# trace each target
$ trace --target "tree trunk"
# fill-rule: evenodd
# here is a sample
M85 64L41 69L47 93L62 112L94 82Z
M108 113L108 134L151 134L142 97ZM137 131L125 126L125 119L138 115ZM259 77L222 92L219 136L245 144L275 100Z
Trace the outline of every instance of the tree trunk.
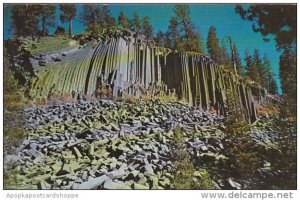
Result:
M72 36L72 19L70 19L69 24L69 36Z
M187 51L191 51L190 40L188 33L188 28L186 23L184 22L183 22L185 34L187 44L185 45L187 45L185 50Z
M236 62L235 57L234 47L233 49L233 47L231 37L228 37L229 39L231 51L231 57L234 71L237 76Z
M42 19L42 35L45 36L47 32L46 25L46 19L44 16Z

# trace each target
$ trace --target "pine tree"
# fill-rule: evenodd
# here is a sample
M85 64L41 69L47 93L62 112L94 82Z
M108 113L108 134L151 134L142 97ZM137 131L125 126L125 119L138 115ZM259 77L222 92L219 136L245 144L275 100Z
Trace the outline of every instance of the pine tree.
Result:
M233 43L234 59L236 63L237 74L238 73L240 75L245 75L245 69L243 65L241 60L240 55L235 44Z
M268 93L269 91L269 93L274 95L278 93L278 87L276 82L274 78L272 78L270 83L269 86Z
M80 18L81 22L86 26L88 31L97 32L99 28L99 22L101 10L99 6L95 4L88 4L83 6L83 10L81 15Z
M260 56L259 51L258 49L254 49L253 60L254 67L253 68L253 74L252 72L253 76L252 77L251 76L252 80L254 80L262 86L266 85L265 84L263 78L265 74L265 72L263 66L262 60Z
M241 137L247 134L245 133L251 130L248 122L245 119L244 113L240 103L238 100L239 99L235 91L228 89L226 92L226 99L225 106L226 119L224 124L226 128L225 133L226 131L226 137L230 138Z
M39 28L39 6L35 5L27 4L15 4L17 5L13 5L12 10L12 16L11 16L14 35L18 37L21 36L31 36L33 37L38 34Z
M118 25L124 28L128 29L130 28L129 24L129 20L128 19L125 15L123 11L121 11L118 18Z
M246 10L241 5L237 5L235 9L237 13L241 16L242 19L247 20L252 22L253 31L261 33L265 40L271 40L267 36L271 35L275 36L275 40L276 44L279 49L283 50L287 47L291 47L295 45L297 40L297 8L296 4L288 4L284 5L278 4L277 5L271 4L257 4L249 6Z
M175 50L175 49L179 50L178 46L179 47L180 46L179 43L180 34L178 25L180 25L175 17L171 17L170 21L169 19L169 24L168 29L166 33L166 41L165 43L166 47Z
M266 54L265 54L263 58L263 67L265 72L264 77L262 77L264 80L264 85L263 85L267 90L268 92L272 94L276 94L277 92L277 84L274 78L275 76L275 75L272 71L270 60L268 58Z
M174 10L173 10L175 14L175 18L178 23L178 29L180 33L180 37L177 45L179 49L179 50L188 51L193 51L201 53L203 53L201 37L200 38L200 33L196 30L195 26L192 24L190 16L190 10L188 5L181 4L175 6Z
M144 17L141 23L141 33L148 39L152 39L153 37L153 26L150 24L149 17L145 16L147 17Z
M76 15L76 5L74 4L61 4L60 7L60 9L62 12L60 16L60 21L64 23L69 22L69 34L71 37L72 33L72 20L75 19Z
M296 117L296 101L297 87L296 64L297 56L296 58L297 42L297 7L295 4L283 5L276 5L259 4L255 5L252 5L245 9L240 5L236 6L236 11L242 18L242 19L251 21L253 30L262 34L263 37L267 40L269 40L268 36L272 34L275 38L276 45L279 51L281 51L280 62L280 77L282 84L282 91L286 99L286 106L283 110L290 110L287 112Z
M192 51L193 51L204 54L202 39L201 38L200 32L196 31L196 29L193 24L190 28L190 30L188 35L189 39L190 37L189 42L190 40L189 45L189 50Z
M292 96L296 97L296 95L297 87L295 83L297 82L297 73L295 73L297 68L296 61L297 61L296 57L296 53L295 51L290 49L291 48L286 48L283 52L282 56L280 56L280 74L281 80L286 80L282 82L282 88L285 93L287 93Z
M261 58L258 49L255 49L252 57L247 49L246 52L245 56L246 66L246 74L249 78L258 83L263 87L267 89L271 94L276 94L277 92L277 85L275 79L274 80L275 75L272 71L271 64L266 54L264 56L262 60Z
M220 47L218 37L217 39L216 28L212 26L209 29L207 41L206 45L208 53L211 59L217 62L219 62L221 52L221 48Z
M248 71L249 66L252 66L253 65L253 61L252 56L249 50L250 49L246 49L245 53L245 57L246 67L247 72L246 72L248 76L249 69Z
M188 5L180 4L181 5L176 5L173 11L174 11L175 15L179 25L179 29L181 32L181 36L185 43L185 50L190 50L190 48L189 46L191 42L191 38L189 37L190 33L189 32L191 28L191 20L190 15L189 17L190 11Z
M226 48L225 42L220 43L219 39L217 37L216 28L212 26L209 29L207 41L206 45L207 47L208 52L211 58L211 59L220 64L225 66L227 68L232 69L232 65L231 60Z
M42 29L41 33L43 36L48 35L47 25L48 26L54 27L55 25L55 7L57 6L49 5L39 5L40 9L39 10L39 14L41 19Z
M110 12L110 10L108 6L107 5L103 6L100 10L100 17L99 22L101 27L106 28L110 28L114 26L115 24L115 20L112 16Z
M253 173L258 167L260 163L260 159L257 153L252 148L254 144L253 140L249 137L250 131L250 127L249 122L245 121L244 112L239 101L239 99L234 90L227 90L226 93L226 118L224 123L225 129L224 131L225 135L225 143L227 151L226 153L229 158L227 161L233 170L237 170L233 172L240 180L241 185L241 189L245 189L245 181L249 178L253 178Z
M160 30L156 33L156 37L155 35L154 40L156 42L159 47L164 47L165 45L165 37L164 33Z
M81 22L85 25L87 26L87 30L96 33L100 32L102 29L106 28L110 28L114 26L115 24L115 20L110 13L110 10L108 6L104 6L101 8L96 4L89 4L83 6L83 11L81 17Z
M294 48L286 48L280 57L280 78L282 81L282 90L285 95L284 102L285 100L285 105L286 105L284 109L286 109L288 114L287 117L290 115L290 117L296 117L297 115L297 108L296 110L297 102L297 72L296 74L297 68L297 54Z
M140 33L140 29L141 29L139 16L137 12L136 12L133 14L133 18L130 22L130 29L135 32L138 33Z
M252 80L258 83L259 83L258 71L256 66L257 62L256 60L256 64L255 61L254 55L253 57L247 49L245 53L246 69L246 75ZM257 58L255 59L257 60Z
M229 54L227 50L226 45L224 41L223 40L220 46L220 54L218 60L217 58L218 63L222 64L226 68L233 71L235 70L232 68L232 62L230 58Z

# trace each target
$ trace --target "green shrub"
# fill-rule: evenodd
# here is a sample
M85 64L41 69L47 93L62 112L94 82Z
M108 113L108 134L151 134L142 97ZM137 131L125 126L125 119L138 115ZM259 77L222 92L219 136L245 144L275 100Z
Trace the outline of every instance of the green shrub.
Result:
M14 189L20 189L17 186L17 185L20 181L17 176L20 173L16 170L11 170L4 168L4 172L3 177L4 178L3 187L5 190Z
M280 189L297 189L297 140L296 136L297 130L297 122L294 118L290 118L284 121L280 120L276 121L276 126L282 134L283 137L278 141L277 145L279 152L275 158L271 157L271 166L273 166L274 170L281 170L282 174L276 184Z
M25 101L22 89L15 78L9 62L9 58L7 53L4 48L4 70L3 68L4 76L4 95L3 93L4 99L4 118L3 122L4 122L3 126L4 134L4 151L9 152L13 146L21 144L25 136L25 131L24 127L25 123L25 117L24 119L23 109ZM11 189L19 183L16 177L17 172L7 169L7 166L4 166L5 170L4 171L4 189Z
M227 100L226 101L226 119L224 123L225 127L225 137L232 139L239 137L242 137L246 135L250 132L250 126L249 122L246 121L244 115L243 110L234 91L228 90L226 93Z
M4 147L5 145L8 149L9 148L13 146L21 144L26 135L26 133L24 127L7 127L9 128L4 128L4 132L6 139L5 137L5 142Z
M255 145L253 141L249 136L251 129L249 122L246 121L240 104L238 98L234 92L229 90L227 93L227 98L226 107L227 115L224 123L225 127L224 134L225 132L225 146L227 147L227 151L226 156L230 158L228 161L230 166L232 166L232 171L235 176L240 179L242 189L245 189L245 179L253 176L254 172L258 169L260 161L260 157L258 156L257 152L253 152L253 146Z
M16 79L15 79L8 60L8 54L4 50L4 134L4 138L5 146L17 145L17 144L21 143L23 138L25 134L24 125L25 121L23 113L23 109L25 101L21 88Z
M178 143L177 144L177 145L183 142L184 138L184 132L179 128L175 128L173 132L174 132L174 142Z
M172 154L172 158L174 162L174 174L173 187L176 189L214 189L214 185L208 173L205 169L196 169L191 161L191 158L184 142L184 133L181 129L177 128L174 131L174 140Z
M61 26L57 26L56 30L55 31L55 35L64 35L65 33L65 29Z

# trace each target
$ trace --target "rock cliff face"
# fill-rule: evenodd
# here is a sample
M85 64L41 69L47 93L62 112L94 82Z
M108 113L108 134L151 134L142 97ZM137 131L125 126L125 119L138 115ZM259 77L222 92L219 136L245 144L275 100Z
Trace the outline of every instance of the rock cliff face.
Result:
M222 113L226 99L226 90L231 89L237 93L241 104L245 109L245 117L254 120L256 116L254 105L254 99L263 100L265 95L265 91L255 83L238 76L220 66L205 56L193 53L180 53L172 52L167 49L157 47L149 42L137 37L130 35L113 35L96 43L92 42L80 47L78 50L65 53L49 66L38 72L37 77L33 82L30 94L33 99L47 97L50 93L67 94L78 93L88 95L96 95L104 89L111 92L111 95L116 97L150 95L165 95L176 94L180 99L184 99L191 105L198 106L202 108L208 109L212 106L218 111Z
M240 104L245 110L245 117L250 120L254 120L256 117L256 112L254 104L254 100L260 101L264 101L266 93L264 89L254 82L237 75L212 61L210 58L198 54L190 55L187 53L174 53L168 55L166 63L162 68L162 79L170 89L175 89L178 96L186 100L191 105L200 106L198 107L208 109L212 106L223 115L224 113L224 106L226 103L226 90L234 91L238 96Z

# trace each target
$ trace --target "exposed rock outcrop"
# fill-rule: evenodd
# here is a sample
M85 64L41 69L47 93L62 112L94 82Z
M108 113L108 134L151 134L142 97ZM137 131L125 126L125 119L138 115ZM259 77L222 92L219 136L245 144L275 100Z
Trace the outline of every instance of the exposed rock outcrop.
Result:
M222 114L226 97L226 90L230 89L237 92L241 104L245 110L245 117L252 120L256 118L254 103L254 96L263 101L265 94L265 90L255 83L238 76L220 66L206 56L194 53L176 53L166 49L157 47L153 43L136 36L126 35L117 32L110 34L102 40L96 43L91 42L83 46L76 51L63 56L61 61L53 63L51 66L40 71L33 83L30 94L33 99L38 98L44 98L52 93L65 94L78 93L88 95L97 95L97 91L104 88L109 90L116 97L148 95L176 94L180 98L185 100L191 105L198 106L202 108L208 109L213 106L218 111Z

